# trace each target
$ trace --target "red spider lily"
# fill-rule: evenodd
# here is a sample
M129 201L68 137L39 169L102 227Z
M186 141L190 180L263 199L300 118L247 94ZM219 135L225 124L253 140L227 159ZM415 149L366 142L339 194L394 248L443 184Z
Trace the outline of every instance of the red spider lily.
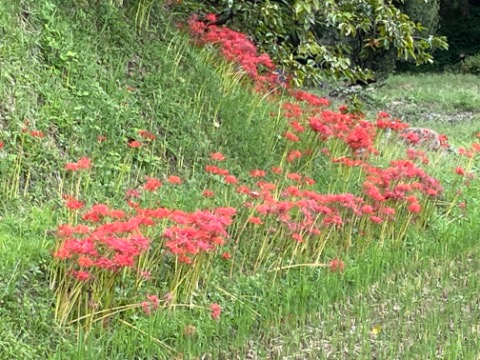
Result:
M316 181L308 177L304 177L303 181L308 185L310 185L310 186L315 184L316 182Z
M382 223L383 221L383 219L377 216L371 216L370 219L373 223Z
M227 169L220 169L222 168L218 169L218 175L224 176L228 176L229 174L229 170Z
M229 184L237 184L238 182L237 178L233 175L227 175L226 177L225 175L224 181Z
M295 186L291 185L293 186L289 186L285 189L284 194L287 194L289 196L300 197L302 194L300 190Z
M343 261L339 259L334 259L330 261L329 266L330 270L333 272L340 272L344 270L345 265Z
M292 150L288 153L287 157L287 161L289 162L292 162L302 157L302 153L298 150Z
M101 204L97 204L92 207L90 211L84 214L82 218L83 220L93 222L97 222L101 221L103 217L107 216L109 214L110 210L107 205Z
M340 163L346 166L351 167L355 167L360 166L364 163L362 160L354 159L347 157L342 157L340 158L333 158L331 159L332 163Z
M178 257L179 261L189 263L193 262L191 256L204 252L212 252L219 246L223 245L225 242L224 238L228 236L226 229L232 222L232 217L237 211L232 208L216 208L213 213L209 211L197 211L193 213L182 213L172 214L169 219L177 224L164 229L163 236L168 240L165 245L170 252Z
M131 148L139 148L143 145L140 142L132 139L129 139L127 145Z
M235 215L237 211L235 208L231 207L219 207L214 210L214 214L219 216L226 217L230 217Z
M66 205L65 205L68 209L76 211L76 210L80 209L84 206L84 202L81 201L74 198L75 197L67 196L66 199Z
M390 118L390 115L387 113L383 111L380 111L377 115L377 119L386 119Z
M455 169L455 173L459 175L464 176L465 174L465 170L461 167L456 167Z
M141 304L142 309L145 314L145 315L149 316L151 313L150 306L149 302L145 301L144 300Z
M80 267L92 267L95 265L95 261L91 258L87 256L80 256L77 262Z
M290 124L296 132L303 133L305 130L305 128L297 121L291 121Z
M257 186L263 190L267 192L269 192L275 190L277 186L275 185L277 184L262 181L258 181L260 182L257 182Z
M212 14L208 14L205 16L205 20L209 23L212 23L216 21L217 20L217 16L215 14L211 13Z
M87 281L92 278L92 276L89 272L85 271L72 271L71 274L73 277L80 281Z
M386 120L382 118L377 118L376 126L380 129L389 129L396 132L400 132L410 127L410 125L406 123L404 123L396 119L392 120Z
M298 104L286 103L283 106L284 112L284 116L288 118L296 118L300 117L303 113L303 111L299 105Z
M248 219L248 223L259 225L262 225L263 223L261 219L257 217L251 217Z
M329 106L330 102L329 100L325 98L321 98L311 93L300 90L296 90L294 91L290 91L290 93L293 97L299 101L303 101L308 103L309 105L323 107Z
M91 168L91 161L90 159L86 157L82 157L77 163L78 164L78 168L81 169L86 170Z
M276 174L280 174L282 173L282 169L280 167L276 166L272 166L271 171Z
M152 311L152 310L156 310L158 307L160 302L159 298L155 295L148 295L147 293L147 301L143 301L141 304L142 309L146 315L150 315Z
M367 125L364 122L360 125L355 127L347 136L345 142L354 150L365 149L369 150L373 145L373 139L375 135L375 132L371 124Z
M31 130L30 133L31 136L37 138L41 139L44 138L44 133L42 131L36 130Z
M142 271L140 274L141 278L147 281L151 279L151 272L149 271Z
M414 145L419 143L421 139L419 135L413 132L406 132L399 135L403 138L409 143L414 144Z
M167 180L169 182L167 183L174 184L181 184L182 182L182 181L179 176L175 176L171 175L173 176L169 176Z
M381 210L382 212L383 213L387 215L395 215L396 211L394 208L388 207L386 207Z
M100 136L97 136L97 140L99 143L104 142L107 140L107 137L102 135L98 135Z
M429 162L429 160L425 152L420 150L409 148L407 150L407 155L408 159L414 161L418 159L419 160L424 164L428 164Z
M83 157L80 159L75 163L68 163L65 165L65 169L66 171L70 171L87 170L91 168L91 161L90 159L86 157Z
M419 203L415 202L411 203L408 207L408 210L413 213L419 213L421 211L421 207Z
M287 173L287 178L294 181L299 181L303 178L302 177L300 174L296 173L289 173L288 175Z
M4 144L1 140L0 142L0 149L3 149L4 148Z
M266 174L266 172L262 170L258 169L256 169L251 171L250 172L250 176L255 177L264 177Z
M293 234L292 235L292 239L299 243L302 243L303 242L303 238L300 234L296 233L295 233Z
M153 192L155 191L162 186L162 183L157 178L149 177L143 186L146 191Z
M315 117L310 117L309 120L309 124L311 128L313 131L318 133L321 135L321 139L324 140L328 139L329 137L333 135L333 130L319 118Z
M172 210L171 210L164 208L149 209L137 208L136 210L138 215L144 218L165 219L169 217L173 213Z
M374 209L373 206L369 205L363 205L361 208L361 212L364 214L372 214L374 213Z
M210 316L211 314L212 319L217 320L218 320L221 314L221 310L222 312L220 305L216 303L214 303L210 305L210 309L211 311Z
M246 194L250 194L251 192L250 188L248 186L244 185L241 185L237 187L236 190L237 193Z
M215 161L224 161L225 159L224 155L218 152L217 152L210 154L210 158Z
M230 260L232 256L231 255L230 253L226 252L225 251L222 255L222 258L225 260Z
M159 305L160 300L159 299L156 295L148 295L147 293L147 298L150 303L154 309L157 309Z
M225 59L237 63L248 76L255 80L257 84L266 83L274 84L278 77L273 72L275 66L267 54L258 55L255 45L251 42L245 34L239 33L225 27L221 27L211 24L208 25L198 19L198 16L192 16L188 22L191 35L195 37L199 43L210 43L218 45L221 49L221 52ZM266 74L260 74L258 70L262 67L267 69ZM213 15L207 17L213 19Z
M228 176L229 175L229 171L227 169L223 169L216 167L218 166L210 165L206 165L205 168L205 172L215 174L224 176Z
M125 196L127 199L132 198L138 198L142 195L140 193L137 189L128 189L125 194Z
M213 197L215 194L212 190L206 189L202 192L202 195L205 197Z
M157 139L157 136L153 134L146 130L139 130L138 132L141 137L147 140L152 140L152 141Z
M446 149L450 148L450 144L448 142L448 138L447 136L443 134L439 134L439 137L440 145L442 148L446 148Z
M290 141L295 142L296 142L300 141L299 137L296 135L290 132L287 132L282 136L286 137L284 138Z
M109 217L119 219L124 218L126 217L126 213L122 210L116 209L112 209L108 214Z

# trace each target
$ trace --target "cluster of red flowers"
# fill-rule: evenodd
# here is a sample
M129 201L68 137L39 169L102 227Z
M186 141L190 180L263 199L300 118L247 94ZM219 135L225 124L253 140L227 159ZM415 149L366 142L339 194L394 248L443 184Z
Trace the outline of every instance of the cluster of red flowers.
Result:
M150 247L150 239L144 235L146 229L157 225L161 221L162 236L164 246L182 262L191 263L193 256L205 252L213 252L228 239L227 227L232 223L236 210L232 208L217 208L211 211L207 210L198 210L191 213L178 210L170 210L166 208L143 208L137 203L132 202L129 198L140 196L139 191L129 191L128 201L132 210L128 213L119 209L112 209L104 204L96 204L86 211L82 212L81 217L84 223L76 226L68 225L59 225L58 232L60 244L54 255L57 259L71 262L70 274L79 280L85 281L91 279L94 272L98 269L115 272L126 267L134 267L139 256ZM65 196L66 208L76 211L84 207L84 203L71 196ZM150 192L159 188L161 184L156 178L149 178L144 186L146 192ZM181 184L181 178L174 176L169 176L168 182L174 184Z
M430 176L422 169L418 167L410 160L397 160L391 162L391 166L384 169L365 164L365 169L368 174L364 184L364 193L375 203L378 208L385 210L385 204L406 203L409 211L416 213L421 211L419 194L427 197L434 198L441 194L443 189L438 180Z
M221 309L220 305L216 303L212 303L210 307L211 312L211 316L214 320L218 320L220 316L222 310Z
M24 127L22 129L22 133L27 133L34 138L42 139L46 136L45 135L42 131L34 129L30 129L30 121L27 119L25 119L23 123Z
M218 208L213 211L203 210L198 210L192 213L183 212L178 210L174 211L169 215L169 219L173 222L173 225L168 227L163 231L163 235L167 240L165 245L168 250L177 256L180 262L191 263L191 257L200 253L213 252L220 246L224 245L227 238L228 238L227 227L232 224L233 220L232 218L237 211L233 208Z
M83 220L91 225L82 224L74 226L70 225L60 225L58 229L58 236L60 240L60 245L54 255L58 260L69 261L72 266L70 274L80 280L87 280L92 277L94 270L99 269L114 272L126 267L133 267L137 258L150 246L150 240L141 233L140 225L151 225L150 219L140 216L128 218L122 210L109 209L105 204L99 204L94 206L83 215Z
M147 300L142 302L141 305L143 310L146 315L150 315L152 311L158 309L160 301L158 297L155 295L147 295Z
M86 157L82 157L81 159L76 162L68 163L64 166L66 171L71 171L73 172L81 170L87 170L91 168L91 161L90 159Z
M183 262L190 263L191 257L203 252L212 252L225 243L228 236L226 229L232 222L232 218L236 211L231 208L218 208L213 211L201 210L190 213L177 210L172 211L164 208L153 209L135 208L136 214L127 214L121 210L109 209L105 204L97 204L83 214L82 219L90 225L83 224L75 226L67 225L62 225L57 229L61 244L55 253L56 258L62 260L68 260L72 263L73 275L80 280L88 280L93 269L101 269L115 272L124 267L134 267L137 259L150 245L150 241L143 233L142 228L155 226L157 220L169 220L172 225L164 227L163 234L166 248ZM67 206L77 208L73 203L74 199L68 199Z
M199 44L214 44L218 46L224 58L239 65L242 70L252 79L259 84L279 85L283 83L280 79L280 76L274 71L275 65L270 58L268 54L258 54L255 44L246 35L224 27L217 26L212 24L216 21L216 17L213 13L206 16L205 21L200 20L198 16L192 16L188 22L190 34L194 37Z

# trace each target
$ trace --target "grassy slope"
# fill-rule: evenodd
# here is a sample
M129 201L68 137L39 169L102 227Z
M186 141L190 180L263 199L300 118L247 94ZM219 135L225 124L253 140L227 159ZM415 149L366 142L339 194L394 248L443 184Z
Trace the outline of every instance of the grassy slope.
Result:
M231 70L223 65L216 71L209 65L214 61L207 53L188 46L184 38L168 33L162 27L136 37L120 14L103 7L90 11L69 11L69 6L57 7L54 2L11 2L0 4L0 15L6 36L0 49L0 89L1 107L0 128L3 140L7 140L11 126L20 127L25 117L55 139L42 174L34 176L32 198L6 202L0 210L0 289L0 359L73 358L98 359L153 358L172 358L169 348L189 356L211 353L214 360L223 353L236 352L240 359L256 352L260 358L318 358L324 356L336 358L372 358L372 352L380 358L433 358L439 347L447 359L476 357L479 311L475 297L478 263L476 241L480 229L475 220L478 189L472 188L469 197L472 214L444 225L438 223L403 247L386 251L373 248L364 254L350 256L345 274L341 277L319 270L297 269L272 284L269 278L240 276L234 283L227 280L218 283L213 299L224 299L226 304L224 321L212 325L202 314L185 312L161 315L142 323L143 331L118 323L113 329L99 330L90 339L76 343L74 333L56 327L52 320L52 293L48 288L48 264L53 241L48 233L57 223L55 212L59 199L49 199L49 187L59 186L50 174L68 161L88 153L95 154L96 136L105 134L109 137L110 157L93 159L100 166L115 168L116 159L123 157L127 137L136 135L136 130L146 128L163 138L164 154L150 166L150 172L194 174L197 160L206 157L210 151L219 150L230 156L239 168L264 167L276 162L275 155L263 151L258 145L275 141L272 135L283 131L268 115L276 110L223 76ZM115 185L99 179L104 191L98 193L96 200L115 196ZM195 326L197 334L192 337L183 335L186 325ZM377 325L382 326L379 335L370 334Z

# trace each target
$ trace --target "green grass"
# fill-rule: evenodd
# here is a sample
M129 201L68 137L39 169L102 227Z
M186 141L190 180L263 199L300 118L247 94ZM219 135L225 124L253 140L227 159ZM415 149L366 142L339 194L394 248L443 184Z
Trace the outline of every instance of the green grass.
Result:
M480 116L478 110L480 106L480 87L478 77L473 75L449 74L429 74L407 75L402 74L390 77L383 86L369 93L377 101L376 106L385 109L395 116L416 126L431 128L450 137L454 144L459 146L472 141L480 130Z
M340 256L346 265L344 273L332 272L326 267L303 266L275 272L276 261L254 272L247 256L244 263L216 262L185 306L163 307L149 318L136 309L98 321L87 335L74 325L60 327L54 322L55 291L51 283L52 255L57 241L53 235L58 224L71 219L62 206L62 195L75 193L76 177L64 174L64 164L90 155L95 169L82 178L80 197L90 205L104 201L113 207L122 204L126 188L141 187L145 174L165 180L170 174L179 174L186 181L181 189L169 188L161 193L160 204L189 210L222 204L234 195L225 191L213 200L205 200L200 194L206 187L222 190L220 179L206 176L202 170L211 152L220 150L228 159L225 166L248 182L248 170L279 164L285 144L281 137L287 126L277 105L284 97L268 97L255 92L234 66L223 63L211 50L193 46L186 36L166 24L171 14L161 9L156 25L138 34L135 29L133 11L116 9L103 2L6 1L0 4L0 18L5 36L0 43L0 136L6 147L0 151L0 189L4 198L0 212L0 359L193 359L204 356L211 359L251 358L269 359L370 358L418 358L477 359L479 312L476 296L478 282L479 184L475 181L455 198L460 182L451 169L463 163L459 157L439 158L428 170L441 179L447 189L442 210L434 211L426 226L411 222L405 239L379 238L385 233L372 231L376 240L366 245L358 235L349 251L345 251L339 235L332 234L321 258L322 262ZM394 77L374 94L383 104L402 101L397 113L422 117L427 110L447 116L474 111L479 101L474 78L446 75L438 76ZM288 171L303 171L314 177L324 192L356 189L359 172L333 167L320 156L298 170L292 164ZM438 121L433 128L447 133L455 144L471 142L479 130L477 118L454 126ZM145 128L159 138L146 152L133 153L126 144ZM154 291L161 297L168 288L163 277L174 266L166 260L154 273L155 282L141 291ZM45 132L45 140L26 139L21 130L28 118L30 128ZM260 232L245 232L242 241L256 245L270 236ZM222 305L220 321L210 319L209 306L214 302ZM466 199L467 213L456 207L445 216L445 206ZM400 155L400 147L391 145L384 153ZM121 305L139 302L141 298L120 298ZM97 142L98 135L106 135L107 142ZM380 163L387 161L380 156L374 160ZM123 289L115 289L115 294L124 294Z

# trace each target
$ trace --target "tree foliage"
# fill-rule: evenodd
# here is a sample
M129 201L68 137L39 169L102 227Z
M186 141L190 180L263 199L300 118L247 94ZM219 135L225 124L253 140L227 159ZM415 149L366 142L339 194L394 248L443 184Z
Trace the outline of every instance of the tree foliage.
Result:
M259 49L266 52L300 84L308 80L315 81L330 77L352 81L366 81L374 76L374 72L382 72L383 62L397 58L412 61L417 64L432 63L432 51L438 48L447 49L446 38L432 35L428 28L412 20L403 10L406 2L430 3L437 0L206 0L202 1L194 0L159 0L163 5L184 16L188 16L194 13L204 16L212 12L220 16L220 21L233 29L247 33L255 42ZM151 10L155 0L137 0L139 14Z
M390 54L402 59L411 60L418 64L433 62L431 53L435 48L447 48L446 39L425 32L425 27L415 22L401 9L403 1L381 0L291 0L221 0L206 2L199 4L197 0L184 0L182 7L205 13L213 11L224 15L228 26L248 33L255 41L260 49L267 52L301 84L307 79L318 80L328 76L347 79L351 81L366 80L372 77L374 72L380 69L379 64ZM429 2L428 0L408 0Z

